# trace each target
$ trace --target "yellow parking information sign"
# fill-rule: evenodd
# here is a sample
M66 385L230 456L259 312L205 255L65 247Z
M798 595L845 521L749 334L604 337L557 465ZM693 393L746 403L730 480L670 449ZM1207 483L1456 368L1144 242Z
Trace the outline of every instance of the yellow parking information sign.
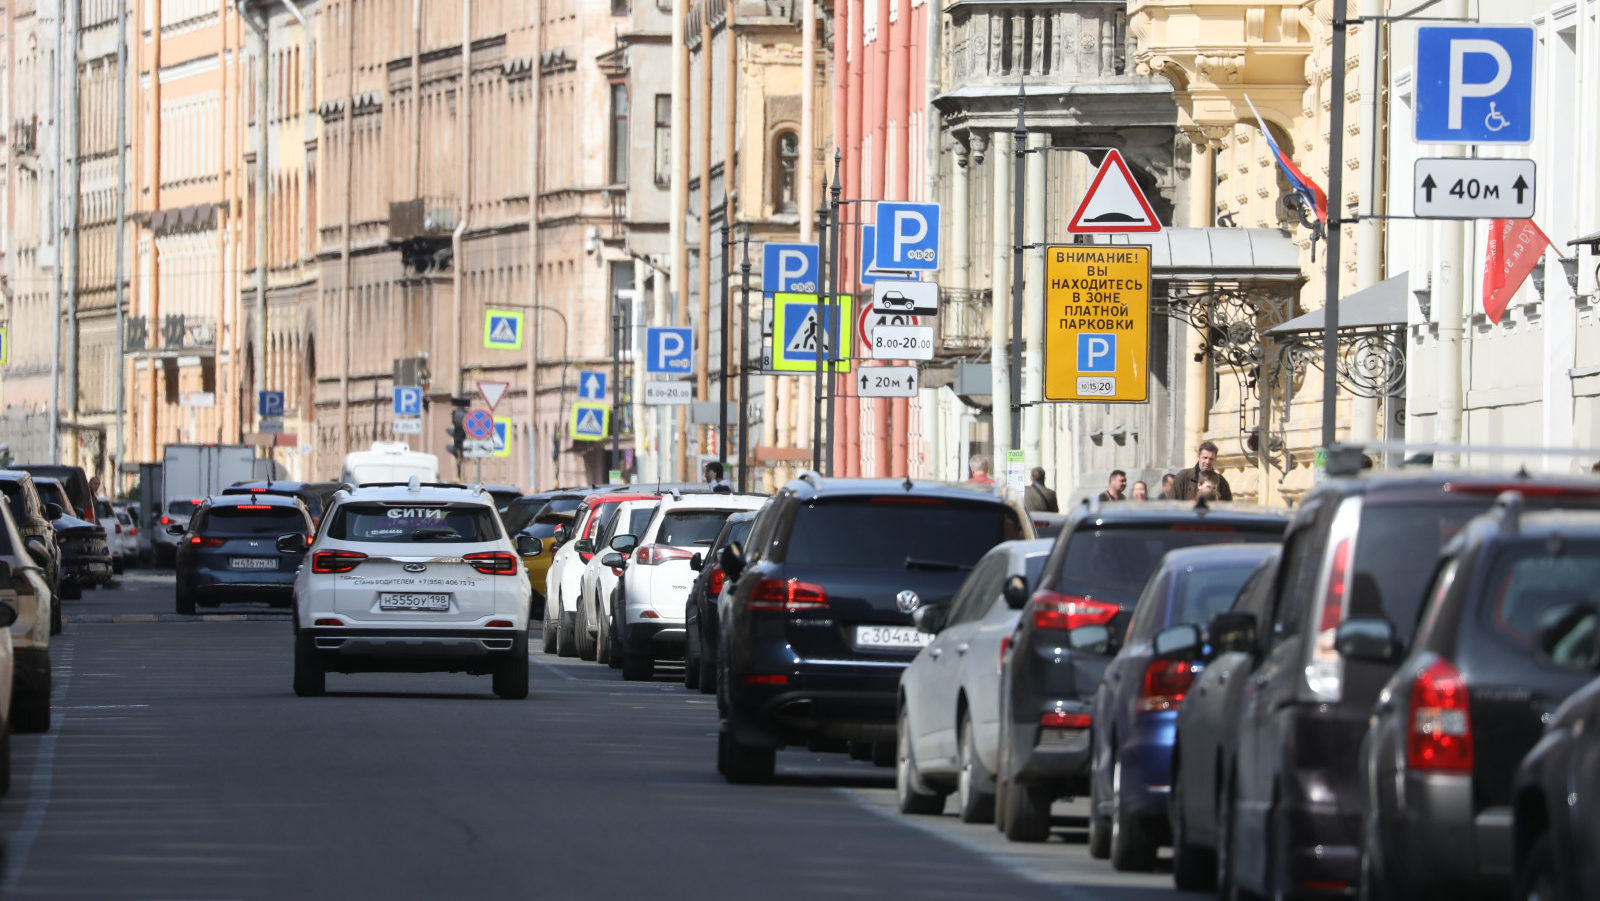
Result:
M1046 255L1046 284L1044 366L1044 399L1052 401L1148 402L1151 247L1145 246L1083 244L1047 247Z

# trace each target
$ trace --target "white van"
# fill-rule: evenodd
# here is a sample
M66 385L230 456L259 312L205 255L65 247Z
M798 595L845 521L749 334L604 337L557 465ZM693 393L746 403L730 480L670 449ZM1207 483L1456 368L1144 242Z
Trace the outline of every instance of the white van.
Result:
M352 452L346 455L340 481L358 486L373 483L406 483L416 475L422 483L439 482L439 461L436 455L414 451L404 442L374 442L369 451Z

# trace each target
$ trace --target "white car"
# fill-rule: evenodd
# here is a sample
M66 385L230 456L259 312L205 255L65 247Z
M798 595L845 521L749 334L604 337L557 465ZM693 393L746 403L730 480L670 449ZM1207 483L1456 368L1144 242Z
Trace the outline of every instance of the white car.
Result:
M580 628L587 628L593 635L578 634L580 655L589 650L594 651L585 658L612 664L609 617L611 596L626 561L661 501L657 496L646 499L626 501L618 506L616 513L598 533L595 542L596 554L582 571L579 596L580 609L579 620Z
M612 616L615 620L613 651L627 680L650 680L656 659L682 659L686 640L685 606L697 573L689 565L696 552L707 552L728 516L736 512L759 510L768 500L761 496L713 494L663 499L648 524L638 534L638 541L617 588Z
M582 573L595 554L597 533L607 525L621 503L656 496L633 491L613 493L599 493L586 498L575 515L570 538L556 548L547 576L545 596L544 633L544 650L565 657L579 656L585 650L584 659L594 659L595 648L586 641L592 630L578 628L579 595Z
M520 558L534 540L521 535L516 542L506 535L491 495L477 488L425 486L414 476L408 486L357 488L337 493L294 581L295 627L294 690L303 697L324 694L326 672L462 672L493 675L493 691L502 698L519 699L528 696L528 634L531 592ZM305 548L303 536L286 534L278 540L279 551L290 554Z

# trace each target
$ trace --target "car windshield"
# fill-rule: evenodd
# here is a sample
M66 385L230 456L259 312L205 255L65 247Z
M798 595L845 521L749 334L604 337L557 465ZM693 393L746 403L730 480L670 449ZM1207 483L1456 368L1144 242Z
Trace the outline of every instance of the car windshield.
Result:
M558 523L553 522L535 523L534 519L547 514L571 513L577 510L582 503L582 499L577 497L560 497L542 503L536 500L525 502L513 502L508 510L501 517L508 533L514 534L519 533L526 534L536 538L549 538L553 536Z
M998 543L1023 537L1021 524L1011 509L994 503L976 503L939 497L911 495L824 500L805 504L796 516L784 558L787 562L832 567L869 568L914 568L927 563L941 568L968 569Z
M214 507L207 514L200 533L210 536L232 537L257 536L276 536L292 533L308 534L308 524L298 511L287 507L260 505Z
M328 537L339 540L390 543L472 543L494 541L501 537L498 516L493 508L479 504L382 504L352 503L338 508L328 529Z
M74 508L66 498L58 482L35 481L35 486L42 503L48 504L54 503L60 506L66 515L74 515Z
M1450 500L1431 498L1426 503L1364 503L1356 543L1349 616L1386 616L1395 627L1398 638L1407 642L1414 632L1432 571L1432 563L1445 543L1475 516L1490 508L1494 497L1483 495Z
M1231 524L1209 523L1202 527L1192 523L1119 525L1080 530L1071 535L1053 586L1059 593L1130 606L1135 603L1149 578L1159 567L1165 554L1174 549L1196 546L1280 540L1283 532L1282 523L1263 522Z
M655 543L677 547L710 546L731 512L726 510L687 510L669 512L665 514Z
M1597 649L1597 627L1600 623L1600 541L1565 542L1556 548L1542 542L1535 545L1524 545L1499 557L1486 584L1492 624L1522 646L1538 650L1558 664L1591 670L1600 659Z

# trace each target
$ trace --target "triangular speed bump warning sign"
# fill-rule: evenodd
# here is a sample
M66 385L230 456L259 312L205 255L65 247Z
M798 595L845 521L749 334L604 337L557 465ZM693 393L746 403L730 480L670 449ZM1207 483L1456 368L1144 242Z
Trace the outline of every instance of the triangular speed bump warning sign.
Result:
M1113 148L1107 153L1082 200L1070 220L1066 230L1070 233L1156 233L1162 230L1161 224L1120 153Z

